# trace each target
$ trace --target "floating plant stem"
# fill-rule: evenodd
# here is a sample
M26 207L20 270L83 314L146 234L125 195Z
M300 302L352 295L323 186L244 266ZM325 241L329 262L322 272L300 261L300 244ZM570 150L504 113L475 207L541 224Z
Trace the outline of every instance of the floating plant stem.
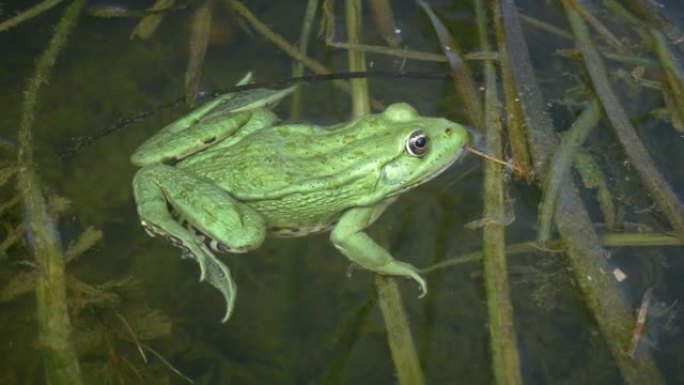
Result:
M368 83L366 78L358 78L350 80L352 91L352 115L355 117L360 117L370 113ZM361 17L362 13L360 0L346 0L346 28L348 41L351 45L360 43L360 33L362 25ZM366 72L365 57L364 52L350 49L347 53L348 63L348 67L351 72Z
M390 351L400 385L424 385L424 376L419 363L415 347L397 285L394 278L377 275L375 280L378 296L378 300L385 324ZM346 15L347 35L350 43L354 44L360 41L359 35L362 23L361 18L361 0L346 0ZM370 111L369 104L368 85L366 79L355 79L352 84L352 96L353 116L358 117L366 114ZM365 55L363 51L355 50L348 50L349 71L365 71ZM358 83L355 80L363 80Z
M11 209L20 203L20 201L18 197L14 197L1 203L0 204L0 215L4 214L7 211Z
M153 14L144 17L136 26L132 32L131 37L136 37L145 40L151 36L157 28L165 16L165 14ZM176 4L176 0L156 0L154 4L149 9L149 11L156 11L170 9Z
M656 52L667 82L675 103L676 111L672 111L677 114L681 120L684 120L684 71L678 61L670 50L664 35L656 29L651 28L650 32Z
M413 339L410 332L408 321L397 285L395 279L388 276L376 275L375 282L378 293L378 300L385 322L388 340L393 361L397 372L398 382L399 385L421 385L425 384L424 375L420 366Z
M636 233L609 233L601 235L601 241L605 247L625 247L629 246L634 247L674 246L684 246L684 241L671 234L634 232Z
M634 328L627 353L631 359L636 359L636 353L641 341L641 340L645 333L645 328L649 309L652 297L653 288L648 288L642 297L641 303L637 311L637 319Z
M380 33L383 39L390 47L397 48L401 41L399 31L396 25L393 12L389 0L370 0L368 1L376 28Z
M193 106L196 97L200 82L205 55L210 35L213 5L213 0L203 0L201 4L195 9L192 18L189 46L189 53L188 62L185 74L185 101L188 106Z
M69 244L64 254L66 263L70 263L76 260L86 251L90 249L101 240L103 235L102 231L96 229L92 227L88 227L80 234L76 240Z
M389 56L393 56L405 59L433 62L448 62L447 56L440 54L404 49L373 45L363 44L349 44L349 43L326 40L326 44L332 47L346 49L353 49L362 50L367 53L375 53ZM466 61L485 60L498 60L498 56L496 52L481 51L464 54L463 57Z
M560 189L566 183L575 155L593 128L597 125L601 115L601 111L600 106L597 100L592 99L586 108L572 125L564 137L558 149L553 156L547 173L545 187L539 211L539 224L538 241L541 245L545 245L550 239L552 232L552 221Z
M142 348L143 348L159 359L163 364L178 376L186 382L190 384L194 384L194 381L188 377L175 367L157 351L149 346L145 344L141 344Z
M344 368L347 367L349 360L360 337L363 333L363 322L365 322L369 314L376 309L376 292L369 292L365 299L359 301L353 308L344 313L346 318L337 324L336 329L331 334L331 340L329 345L329 349L335 352L333 357L327 361L327 366L320 377L322 379L316 383L325 384L336 384L341 382L340 377L342 377L344 372Z
M266 25L257 19L255 15L240 2L235 0L226 0L226 4L233 10L242 17L258 32L265 38L274 44L292 58L302 63L314 73L323 74L328 74L332 72L315 60L308 57L295 47L288 42L281 36L277 34Z
M35 72L31 78L24 93L18 139L18 160L19 170L17 178L18 191L25 209L26 230L34 240L33 249L34 258L38 271L35 287L38 326L45 370L46 382L55 385L77 385L82 383L78 359L70 340L70 323L68 315L65 288L64 256L54 218L50 217L47 203L43 195L36 169L33 153L33 140L32 129L40 88L49 78L51 70L70 33L73 29L86 0L74 0L67 9L58 24L51 41L37 62Z
M684 240L684 206L655 165L622 107L609 82L605 66L592 42L585 24L582 19L568 2L570 0L564 0L563 3L572 29L576 37L576 43L583 56L585 66L597 95L622 147L634 168L653 198L658 207L669 221L679 236Z
M639 361L633 361L624 355L624 342L628 337L634 319L630 308L619 291L612 277L606 273L610 270L607 265L604 251L574 182L570 180L559 192L555 220L560 234L566 246L566 252L576 281L584 296L588 308L593 315L601 331L626 383L631 384L661 384L663 380L650 355L646 353ZM522 31L515 2L511 0L492 0L492 7L499 8L506 40L506 50L500 54L507 55L518 96L525 118L529 141L536 171L544 170L558 143L552 121L545 111L544 101L538 86ZM542 189L546 185L542 179Z
M22 226L18 225L9 229L4 229L3 234L4 239L0 243L0 262L7 258L7 252L9 248L16 244L20 242L24 234L24 230Z
M267 26L256 18L255 15L240 2L236 0L225 0L226 4L233 10L242 17L258 32L265 38L274 44L292 58L300 62L311 71L317 74L331 74L332 72L315 60L305 55L298 49L285 40L284 38L273 31ZM350 92L349 85L342 81L334 81L335 86L346 92ZM384 108L383 104L371 98L370 103L373 108L380 109Z
M574 36L570 33L558 27L545 22L527 15L523 15L519 15L520 20L524 22L528 25L534 27L543 31L551 33L563 39L568 40L573 40Z
M596 199L603 217L604 222L609 229L617 229L620 225L613 199L606 176L598 163L590 154L583 152L578 152L574 158L574 167L581 177L584 187L592 189L596 189Z
M500 166L492 162L484 162L484 202L483 215L485 219L483 227L483 273L487 300L490 347L492 354L492 366L496 385L517 385L522 384L516 337L514 326L505 250L505 198L502 171ZM496 75L493 61L484 61L485 90L484 123L485 144L488 154L497 158L502 157L502 147L501 104L498 97ZM475 5L480 47L488 52L490 46L487 31L487 22L485 0L476 0Z
M635 29L635 32L639 35L643 42L647 42L649 40L646 32L643 27L644 27L643 20L636 17L627 9L625 7L622 0L603 0L602 3L609 11L614 18L623 20L625 22L632 25Z
M27 10L20 13L4 21L0 22L0 32L13 28L25 21L30 19L40 14L49 10L57 5L63 1L61 0L45 0L35 5Z
M499 41L500 56L505 60L510 73L515 93L506 95L508 107L511 99L520 106L533 161L532 167L535 174L540 175L547 162L552 150L556 144L553 134L553 124L545 110L544 101L531 65L526 42L523 34L515 4L512 0L494 0L492 4L493 14L499 15L494 23L501 23L502 31L496 33L504 39L504 45Z
M507 50L507 43L506 34L502 20L500 7L493 7L493 18L496 35L496 41L500 51L499 58L502 84L505 98L506 114L506 129L509 137L508 139L514 164L517 170L515 175L520 178L528 179L532 176L533 171L529 149L528 139L525 132L524 123L524 115L521 109L521 104L518 99L518 95L511 72L511 67L508 63L508 56L505 54Z
M444 53L448 60L455 89L465 110L467 121L479 131L484 131L482 105L480 94L477 90L471 73L465 62L458 46L453 38L445 27L427 4L422 0L418 0L418 3L423 9L428 16L436 33L442 47Z
M600 236L600 242L605 247L643 247L684 246L684 242L676 237L670 235L659 233L648 233L637 232L633 233L607 233ZM548 242L545 247L541 248L536 241L522 242L505 246L505 252L508 257L524 254L539 254L554 253L566 253L566 248L563 240L556 239ZM483 259L483 250L474 252L449 258L442 261L418 270L424 274L428 274L445 268L478 261Z
M318 5L318 0L308 0L298 44L299 50L305 55L307 54L309 41L313 24L314 23ZM292 92L291 99L290 120L299 120L301 112L302 89L298 87ZM304 75L304 65L298 61L293 64L292 75L294 77L300 77Z
M586 9L584 5L575 0L569 0L569 4L574 8L576 12L584 18L605 41L620 53L627 53L627 49L607 28L607 27L596 18Z
M522 170L518 168L511 164L497 158L489 155L482 151L470 146L465 146L463 149L473 154L481 157L487 161L492 162L498 164L503 167L508 168L513 171L517 173L522 174Z
M633 56L623 55L610 52L600 52L606 59L629 65L636 66L641 66L647 69L656 70L660 69L658 62L655 61L648 58Z
M684 71L673 53L669 47L668 41L660 30L646 24L640 19L635 16L620 3L614 0L603 0L605 6L609 8L613 14L617 15L633 26L636 32L645 44L653 46L658 58L658 62L649 59L641 58L633 58L617 56L613 54L602 53L607 59L624 61L650 69L663 71L670 93L666 90L662 91L666 98L671 95L674 102L674 108L671 108L672 119L674 128L681 131L682 123L676 123L684 121ZM657 20L653 22L657 25ZM684 36L678 38L682 40ZM680 49L684 47L680 45Z
M676 45L680 51L684 51L684 36L681 30L668 20L665 14L661 14L666 7L660 8L656 6L656 2L639 0L622 0L622 4L626 7L640 19L638 20L644 20L653 27L662 32L671 40L672 44Z

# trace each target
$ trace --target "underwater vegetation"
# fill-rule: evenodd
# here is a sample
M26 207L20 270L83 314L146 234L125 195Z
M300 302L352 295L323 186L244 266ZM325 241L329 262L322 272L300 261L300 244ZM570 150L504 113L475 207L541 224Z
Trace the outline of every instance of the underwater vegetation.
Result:
M475 0L465 2L368 0L285 2L218 0L158 0L152 4L121 1L43 0L31 5L0 1L0 82L3 86L0 145L0 323L3 359L0 384L103 384L250 383L551 384L663 384L684 382L680 306L684 268L681 258L684 235L684 103L684 7L676 1L625 0L559 1ZM298 84L292 95L275 110L284 121L333 125L380 111L395 102L408 102L425 116L442 116L473 128L468 159L457 168L404 195L368 230L371 237L397 259L417 266L430 291L418 300L414 282L352 268L330 244L327 233L291 240L269 239L258 251L222 257L241 289L232 318L225 325L218 322L225 308L220 297L197 282L197 265L181 259L168 240L147 238L137 217L130 183L136 170L128 161L135 148L163 127L219 94L236 90L233 84L250 70L255 74L255 87L279 89Z

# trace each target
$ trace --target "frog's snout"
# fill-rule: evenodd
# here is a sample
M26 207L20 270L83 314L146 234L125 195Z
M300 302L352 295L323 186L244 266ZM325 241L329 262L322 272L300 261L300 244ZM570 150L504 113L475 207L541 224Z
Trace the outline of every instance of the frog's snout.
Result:
M469 138L468 143L471 147L480 148L484 145L484 136L479 132L472 127L468 126L463 126L466 130Z
M444 138L449 138L455 135L462 137L462 145L466 145L468 144L472 146L484 143L483 142L483 136L471 127L457 124L445 127L443 132Z

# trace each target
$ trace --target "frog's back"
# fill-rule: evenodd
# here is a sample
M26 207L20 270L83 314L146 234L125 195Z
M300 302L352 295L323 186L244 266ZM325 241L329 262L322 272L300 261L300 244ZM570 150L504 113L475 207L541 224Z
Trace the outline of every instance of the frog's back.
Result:
M257 210L271 227L291 227L309 230L332 224L345 211L354 207L366 207L394 199L397 195L431 179L440 173L457 159L467 139L465 129L457 124L441 118L422 117L409 105L398 103L389 107L381 114L365 115L350 122L327 128L311 125L283 125L264 128L249 134L234 142L219 143L180 162L176 165L215 184L241 202Z
M378 168L369 161L368 149L355 150L352 142L359 139L359 134L345 135L345 129L337 130L311 125L282 125L264 129L250 135L229 148L205 151L181 163L177 167L186 168L201 176L208 178L239 200L249 204L278 225L283 225L287 222L306 222L314 226L323 225L332 221L341 211L362 203L367 198L362 191L371 191Z

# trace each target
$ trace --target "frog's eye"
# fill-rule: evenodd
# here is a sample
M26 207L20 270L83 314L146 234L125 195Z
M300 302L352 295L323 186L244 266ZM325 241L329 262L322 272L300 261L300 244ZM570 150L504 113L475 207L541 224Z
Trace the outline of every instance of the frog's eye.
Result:
M419 130L412 133L408 138L405 145L406 151L412 156L417 157L421 157L426 154L428 143L428 138L422 130Z

